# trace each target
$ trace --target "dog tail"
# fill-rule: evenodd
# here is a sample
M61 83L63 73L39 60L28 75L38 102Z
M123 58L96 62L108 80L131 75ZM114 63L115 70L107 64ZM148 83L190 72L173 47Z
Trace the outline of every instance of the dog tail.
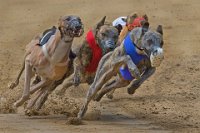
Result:
M28 54L26 54L23 59L22 68L21 66L20 72L19 72L17 77L15 81L16 82L13 82L9 85L9 89L14 89L17 85L18 87L19 81L19 80L25 68L25 59L27 55Z

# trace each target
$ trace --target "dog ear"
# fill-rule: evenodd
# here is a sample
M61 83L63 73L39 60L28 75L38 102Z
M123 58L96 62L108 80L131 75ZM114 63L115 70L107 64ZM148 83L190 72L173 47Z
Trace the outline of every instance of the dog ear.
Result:
M127 16L127 24L132 24L134 20L135 19L139 16L138 15L137 13L133 13L133 14Z
M149 27L149 22L145 21L142 26L142 32L143 34L148 31Z
M100 27L104 25L106 17L105 15L97 24L96 29L100 29Z
M163 35L163 30L162 25L158 25L157 29L155 30L162 35ZM163 47L164 43L163 39L161 42L161 47Z
M148 21L148 17L145 13L142 17L147 21Z
M163 30L162 25L158 25L158 26L156 31L162 35L163 35Z

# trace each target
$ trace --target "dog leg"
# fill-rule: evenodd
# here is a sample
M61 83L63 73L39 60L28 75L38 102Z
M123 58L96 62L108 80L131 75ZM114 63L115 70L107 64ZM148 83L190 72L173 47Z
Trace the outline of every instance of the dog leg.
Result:
M51 81L48 81L44 79L43 79L37 84L32 86L30 90L30 94L32 94L38 90L42 87L49 83Z
M74 83L72 83L76 86L78 86L80 84L81 80L81 65L82 67L80 60L77 58L76 57L73 63L75 64L73 64L74 66L73 80ZM69 79L69 82L71 82L71 79ZM72 78L71 75L70 77Z
M154 68L151 68L147 69L141 77L140 79L134 80L131 82L130 87L127 88L128 94L134 94L135 90L147 79L151 76L152 76L156 69Z
M56 81L52 83L47 86L43 86L45 87L40 90L44 93L37 99L37 100L35 104L35 109L37 110L41 109L41 108L48 98L49 94L53 93L51 92L55 90L58 85L62 84L64 80L68 74L65 74L62 79Z
M36 102L35 103L35 109L38 110L41 108L48 98L49 94L53 93L51 92L55 90L58 85L62 84L65 79L68 75L70 73L66 73L63 77L63 78L52 83L47 86L42 87L40 91L41 91L42 94L38 97Z
M103 90L102 90L95 96L94 101L95 101L99 102L104 95L111 90L111 89L117 87L115 86L119 84L118 83L115 79L114 81L113 79L112 84L107 85L102 87Z
M44 104L48 98L49 94L53 93L51 92L54 91L59 84L61 84L64 79L62 79L57 81L56 81L53 83L47 86L46 85L44 89L43 87L43 91L42 89L43 93L37 100L35 105L35 109L37 110L41 109L41 108Z
M113 99L113 95L115 91L115 89L113 89L107 93L106 96L108 99Z
M97 79L95 76L96 81L92 82L95 84L92 84L88 91L86 100L83 105L81 109L78 114L78 119L82 119L82 118L86 112L88 107L89 102L90 102L101 88L105 82L106 81L107 81L116 73L112 73L114 72L113 69L111 69L107 71L100 79L101 80L97 80Z
M107 98L112 99L113 99L113 94L115 89L113 89L107 93L106 94ZM112 80L104 85L103 88L108 86L112 86L112 84L115 84L116 80L115 78L114 80ZM112 92L113 92L113 93L112 94Z
M116 75L118 71L120 66L124 63L124 60L116 60L120 57L118 56L114 56L116 55L114 54L119 55L118 52L118 50L115 51L117 52L110 52L103 57L100 61L98 66L96 75L94 81L90 87L88 91L86 99L83 105L78 114L78 119L80 119L80 121L86 112L88 107L88 105L89 103L100 89L101 89L104 83L111 79L112 76ZM118 49L120 50L119 47ZM113 62L114 61L116 62Z
M27 105L26 109L30 109L34 106L36 102L41 96L44 92L45 91L41 88L37 93L36 95L32 100L31 98Z
M49 94L50 94L48 90L44 89L42 94L38 99L35 104L35 109L37 110L41 109L41 108L48 98Z
M137 79L140 79L141 78L140 74L141 75L139 70L135 64L133 62L130 56L126 55L125 63L126 63L132 76Z
M25 80L23 94L21 98L17 101L14 103L14 107L18 107L24 103L25 101L29 99L30 92L30 88L31 74L32 68L29 63L29 62L26 61L25 66Z
M130 82L128 81L123 80L123 79L118 76L117 75L116 79L113 80L109 83L111 84L104 84L104 85L99 93L95 99L96 101L100 101L101 99L104 95L112 90L116 90L115 89L127 86Z
M69 78L67 78L66 82L64 82L63 86L60 90L56 90L56 94L62 96L60 95L64 95L66 90L73 85L74 85L74 74L72 74L72 76L71 74Z
M100 77L104 74L109 67L110 66L108 62L108 58L106 57L110 57L112 54L112 52L109 53L105 55L104 56L100 61L98 66L96 75L94 80L87 93L86 99L84 103L83 104L83 105L78 114L77 118L80 120L82 119L82 118L86 112L88 107L89 102L90 102L97 92L99 90L95 89L95 87L96 83Z
M33 81L31 86L38 84L41 80L41 77L39 75L35 75L35 79Z

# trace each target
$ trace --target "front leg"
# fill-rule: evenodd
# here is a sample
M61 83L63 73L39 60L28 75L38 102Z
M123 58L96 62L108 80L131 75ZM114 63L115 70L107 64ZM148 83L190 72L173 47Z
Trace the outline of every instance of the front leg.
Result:
M132 76L137 79L139 80L141 77L141 76L140 72L138 68L133 62L130 56L128 55L124 56L126 57L125 63L126 63Z
M74 61L74 68L73 81L75 86L78 86L80 84L81 80L81 64L79 59L77 57Z
M135 90L146 80L155 73L156 68L151 67L151 68L146 69L144 73L141 77L140 79L133 80L130 84L128 88L127 87L128 94L134 94Z
M124 87L128 85L130 82L125 80L123 80L123 77L122 79L119 75L114 78L116 79L110 80L112 81L105 83L107 84L104 84L101 90L98 95L97 94L94 100L96 101L100 101L103 96L107 93L118 88ZM112 93L111 95L108 95L112 97ZM111 97L110 99L112 99Z

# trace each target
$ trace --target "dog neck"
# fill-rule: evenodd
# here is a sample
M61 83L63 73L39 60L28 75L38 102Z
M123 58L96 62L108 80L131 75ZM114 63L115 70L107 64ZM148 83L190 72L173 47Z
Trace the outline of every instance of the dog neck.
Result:
M135 45L136 51L139 55L140 54L146 55L146 54L143 48L141 48L142 42L142 38L144 34L142 33L142 29L138 27L138 30L134 30L134 33L133 31L129 33L131 37L131 39L134 45Z
M44 45L42 49L43 49L43 54L44 52L45 56L49 61L52 65L60 65L58 66L66 65L70 51L73 39L72 37L66 35L61 38L61 34L59 30L56 30L56 31L55 35L51 37L48 44L50 45Z

